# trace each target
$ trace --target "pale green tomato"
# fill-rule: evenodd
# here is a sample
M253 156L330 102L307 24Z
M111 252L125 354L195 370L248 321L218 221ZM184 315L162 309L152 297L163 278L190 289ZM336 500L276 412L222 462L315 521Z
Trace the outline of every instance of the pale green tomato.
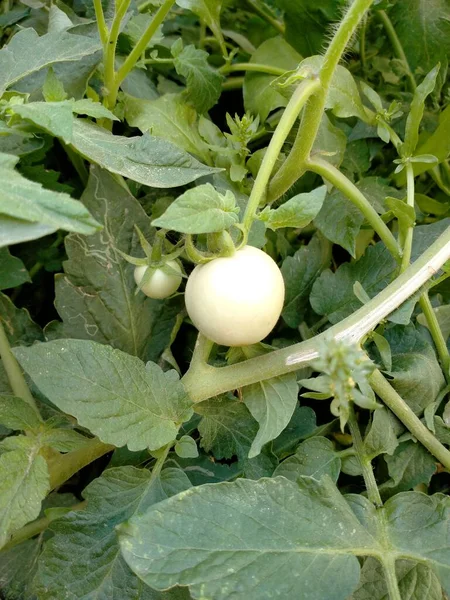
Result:
M198 265L188 279L185 296L186 307L190 318L199 331L212 341L225 346L240 346L254 344L265 338L273 329L279 318L283 307L285 291L283 278L280 270L274 261L265 252L250 246L246 246L231 257L217 258L203 265Z
M176 292L180 285L182 280L181 273L181 269L179 265L176 261L168 261L167 265L181 274L179 275L165 273L162 269L156 269L153 274L150 280L141 288L144 294L149 297L155 299L164 299ZM139 285L148 267L146 266L139 266L135 268L134 277L136 284Z

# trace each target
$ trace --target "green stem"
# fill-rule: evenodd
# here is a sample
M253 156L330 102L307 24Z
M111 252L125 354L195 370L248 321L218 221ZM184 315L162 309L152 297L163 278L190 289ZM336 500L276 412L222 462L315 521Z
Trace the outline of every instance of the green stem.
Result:
M389 600L402 600L398 584L397 575L396 577L395 559L388 557L389 552L387 552L385 557L381 561L385 575L386 583L388 590Z
M149 487L158 476L160 473L166 460L173 443L168 443L161 452L161 455L157 458L152 470L149 483Z
M106 43L104 47L104 81L107 93L105 100L108 108L113 109L116 103L118 90L118 86L115 68L115 60L117 43L120 30L121 23L126 13L131 0L118 0L117 8Z
M401 397L385 378L379 370L375 370L370 379L370 384L376 393L383 401L386 405L402 422L408 429L430 452L434 456L448 469L450 469L450 451L445 448L437 439L429 429L425 426Z
M50 489L52 490L59 487L81 469L107 453L115 449L114 445L105 444L95 437L86 443L82 448L54 458L48 459L48 464L50 479Z
M325 55L319 75L322 85L320 92L315 95L307 106L293 147L288 157L271 182L269 189L269 202L274 201L286 192L304 172L304 163L308 160L321 123L332 78L342 56L356 29L374 0L355 0L351 5L332 40Z
M423 313L425 317L439 356L445 377L448 383L450 382L450 355L435 312L432 306L427 292L422 294L419 302Z
M116 86L119 87L122 82L129 74L145 51L147 47L158 28L162 23L174 4L176 0L165 0L158 10L155 14L151 22L123 64L118 71L116 78Z
M222 91L231 91L236 90L242 88L242 87L244 83L244 77L233 77L226 80L226 81L222 83Z
M360 53L361 67L363 78L367 71L366 45L367 20L367 15L362 22L360 36Z
M442 266L450 257L450 227L410 267L375 297L350 316L314 338L286 348L233 365L220 368L204 365L200 368L190 369L182 379L188 393L194 402L199 402L222 393L298 370L308 365L318 357L318 348L322 340L329 336L354 343L358 343L383 320L425 284Z
M373 471L370 459L367 457L364 444L354 410L353 405L351 405L348 423L353 442L353 446L361 466L363 476L369 499L375 506L379 507L383 504Z
M1 551L7 551L21 543L38 535L47 529L50 524L59 517L43 517L30 523L23 527L15 533L13 535L9 542L2 547ZM87 501L83 501L70 508L70 511L79 511L85 508Z
M83 186L86 187L89 177L89 173L83 158L80 154L79 154L69 146L61 142L61 144L69 159L76 171L80 179Z
M38 411L38 409L34 399L26 382L22 371L15 357L12 352L3 324L1 317L0 318L0 357L14 395L23 399L26 401Z
M401 60L404 65L410 88L413 93L417 89L417 84L414 76L412 72L407 58L402 45L398 37L395 29L390 19L384 10L376 11L377 16L383 25L393 48L395 54L399 60Z
M427 324L438 352L445 377L448 383L450 380L450 355L437 318L432 306L427 291L420 297L420 305L427 321ZM415 196L415 185L413 164L409 161L406 166L407 182L407 201L408 205L414 208ZM404 248L404 253L401 266L402 272L409 266L411 256L413 240L414 226L408 228Z
M199 333L197 339L190 365L190 366L195 368L199 365L203 365L207 364L208 359L212 349L214 343L203 335L204 334Z
M414 224L407 229L405 240L401 265L401 271L404 271L410 264L413 240ZM409 161L406 165L407 185L407 204L414 209L415 195L415 185L413 164Z
M362 212L369 223L397 261L401 260L401 252L396 240L387 226L369 202L362 193L349 179L330 163L320 159L315 159L305 164L308 169L320 175L326 179L336 187L340 191Z
M286 34L285 33L285 26L266 10L266 7L263 8L256 0L245 0L247 5L251 8L253 12L259 16L267 22L282 35Z
M300 113L308 100L320 87L320 82L317 80L304 80L296 89L288 104L272 137L264 157L253 187L246 209L243 219L243 226L247 233L251 226L257 210L264 197L270 177L284 143Z
M230 72L248 71L264 73L273 75L277 76L281 76L285 74L286 70L281 68L269 65L247 62L249 63L239 63L229 64L225 65L218 70L223 74L232 73Z
M103 9L102 5L101 0L94 0L94 6L97 24L99 34L101 42L104 46L107 42L109 33L108 28L105 21Z

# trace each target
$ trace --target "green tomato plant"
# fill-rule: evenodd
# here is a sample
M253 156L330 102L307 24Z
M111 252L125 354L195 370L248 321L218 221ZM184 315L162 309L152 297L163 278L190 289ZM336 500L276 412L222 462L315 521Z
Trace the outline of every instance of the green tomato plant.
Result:
M402 0L297 0L101 0L54 3L4 0L0 5L0 397L0 596L8 600L91 600L284 599L345 600L422 598L440 600L450 593L450 287L450 109L449 105L450 7Z

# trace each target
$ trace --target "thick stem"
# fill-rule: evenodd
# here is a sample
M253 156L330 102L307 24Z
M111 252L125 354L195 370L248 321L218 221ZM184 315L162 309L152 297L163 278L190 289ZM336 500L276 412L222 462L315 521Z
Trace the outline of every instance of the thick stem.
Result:
M249 231L258 208L265 195L267 186L272 172L284 143L300 113L302 109L308 100L320 87L320 82L317 80L305 80L298 86L288 104L273 135L264 157L253 187L246 209L243 219L243 226L247 233Z
M347 197L362 212L369 223L385 244L394 258L398 261L401 259L401 252L396 240L387 226L369 202L358 188L343 174L335 167L326 161L320 159L316 159L307 163L307 168L325 178Z
M407 229L405 240L401 265L401 270L404 271L409 266L411 257L413 238L414 224ZM415 192L414 171L412 162L408 162L406 166L407 182L407 204L413 208L414 208L415 198Z
M107 94L105 100L108 108L113 109L116 103L118 90L118 86L115 69L115 60L117 43L120 30L121 23L126 13L131 0L118 0L117 8L106 43L104 47L104 82Z
M436 347L441 363L445 377L448 383L450 383L450 355L440 326L434 310L431 303L427 291L421 297L419 302L422 310L427 322L427 325L429 329Z
M257 0L245 0L246 4L251 8L253 12L265 20L275 29L282 35L286 34L284 24L279 21L272 15L268 12L267 7L263 7L259 4Z
M354 410L353 406L351 405L348 423L353 442L353 446L361 466L363 476L369 499L376 506L380 508L383 504L373 471L370 459L367 457L364 444Z
M105 45L108 39L109 32L105 21L103 9L101 0L94 0L94 6L97 24L99 34L100 38L102 44Z
M236 63L225 65L218 70L223 74L225 74L233 72L248 71L264 73L273 75L277 76L281 76L285 74L286 70L281 68L269 65L262 64L256 63Z
M118 89L122 82L132 70L144 52L152 38L174 4L176 0L165 0L158 10L155 14L151 22L123 64L118 71L116 78L116 85Z
M385 378L379 370L375 370L370 379L370 384L375 392L383 401L386 405L402 422L408 429L429 451L434 456L439 460L446 469L450 469L450 451L445 448L436 438L430 430L425 426L401 397Z
M200 369L190 369L182 379L188 393L194 402L200 402L216 395L303 368L318 357L318 349L323 339L332 336L336 339L346 340L352 343L358 343L383 320L426 283L442 266L450 257L450 227L428 249L428 250L392 283L353 314L316 337L283 349L236 364L220 368L205 365Z
M399 60L401 60L404 65L409 85L412 92L416 91L417 84L414 76L412 72L407 58L402 45L398 37L394 27L386 12L384 10L380 10L375 13L383 25L393 48L395 54Z
M82 448L57 457L48 461L48 465L50 477L50 489L55 489L60 486L81 469L107 453L115 449L114 445L105 444L95 437L86 443Z
M15 357L12 352L1 318L0 319L0 357L14 395L23 399L26 401L38 411L35 401L26 382L22 371Z
M326 52L319 76L322 84L322 89L311 101L307 106L292 150L285 162L271 182L269 189L269 201L275 200L288 190L304 172L304 163L309 159L312 148L317 135L325 108L326 100L334 72L350 40L364 16L374 0L355 0L351 5L335 34Z
M46 530L48 527L55 519L50 517L43 517L28 524L13 534L11 540L0 550L6 551L27 540L32 538ZM86 505L86 501L83 501L70 508L70 511L78 511L84 509Z

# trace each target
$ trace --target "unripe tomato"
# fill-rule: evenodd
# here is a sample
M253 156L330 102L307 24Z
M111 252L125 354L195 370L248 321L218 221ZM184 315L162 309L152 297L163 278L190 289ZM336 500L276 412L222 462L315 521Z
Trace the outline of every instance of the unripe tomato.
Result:
M181 274L179 275L165 273L162 269L156 269L148 282L141 288L144 294L153 299L163 299L173 294L180 286L182 279L180 265L175 261L168 261L167 265ZM146 266L139 266L135 268L134 275L136 284L139 285L148 267Z
M200 332L216 343L227 346L240 346L254 344L265 338L274 327L280 316L283 307L285 290L283 277L276 263L265 252L250 246L246 246L230 257L218 258L206 264L197 266L188 279L185 296L186 307L190 318Z

